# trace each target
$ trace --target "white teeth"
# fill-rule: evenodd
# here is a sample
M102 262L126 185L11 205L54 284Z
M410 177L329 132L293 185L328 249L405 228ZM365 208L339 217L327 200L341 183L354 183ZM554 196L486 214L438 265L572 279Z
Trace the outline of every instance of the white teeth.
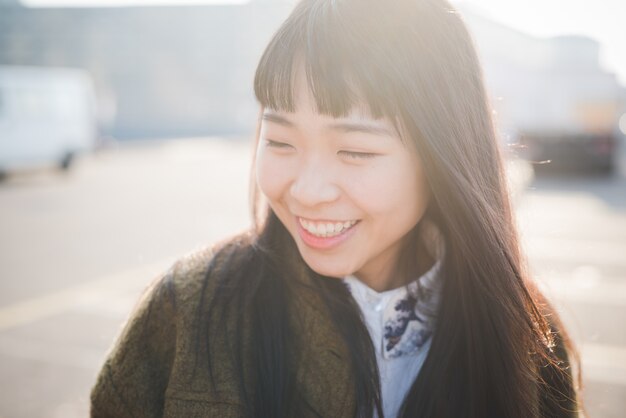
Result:
M302 218L298 218L301 225L305 229L312 234L321 237L327 237L339 235L340 233L354 225L358 221L350 221L330 223L317 223Z

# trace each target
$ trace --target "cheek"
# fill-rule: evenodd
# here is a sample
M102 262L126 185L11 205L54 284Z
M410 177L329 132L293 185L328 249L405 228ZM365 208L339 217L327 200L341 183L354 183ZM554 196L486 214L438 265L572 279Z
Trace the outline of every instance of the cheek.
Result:
M429 203L429 196L427 192L427 188L425 183L425 179L416 170L412 170L407 176L403 182L399 184L396 194L397 196L397 204L404 209L403 212L406 217L412 222L417 223L424 213Z
M276 158L271 155L260 147L257 151L257 157L255 163L255 172L257 184L262 193L270 200L279 199L286 189L288 182L288 169Z
M427 205L428 199L425 189L422 173L418 171L416 166L407 162L401 163L396 160L392 160L385 164L363 173L359 176L350 179L349 189L353 190L353 199L367 212L372 215L381 215L394 217L404 214L413 216Z

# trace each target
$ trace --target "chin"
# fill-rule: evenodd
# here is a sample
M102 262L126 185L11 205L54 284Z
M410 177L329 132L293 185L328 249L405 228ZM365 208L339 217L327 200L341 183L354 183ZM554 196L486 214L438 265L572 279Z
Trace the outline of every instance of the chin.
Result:
M319 262L315 262L318 260L311 260L307 257L303 257L306 264L315 272L320 275L338 278L342 278L351 274L356 271L344 265L333 265L329 263Z

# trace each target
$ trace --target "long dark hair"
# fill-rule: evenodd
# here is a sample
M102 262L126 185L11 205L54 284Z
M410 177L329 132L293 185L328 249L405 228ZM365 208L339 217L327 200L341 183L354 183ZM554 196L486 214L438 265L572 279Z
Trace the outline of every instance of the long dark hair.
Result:
M574 353L557 317L532 282L521 248L508 192L501 149L494 130L477 55L461 16L444 0L303 0L298 4L267 46L255 74L255 94L262 108L294 111L295 68L303 68L319 112L337 117L347 115L354 105L365 103L372 117L386 117L395 122L404 139L415 141L432 196L424 218L438 226L447 245L440 271L443 286L436 327L428 356L401 409L400 417L511 417L572 416L579 407L568 359ZM250 326L221 327L223 332L236 334L234 364L238 364L238 384L248 416L297 416L303 406L293 372L299 344L291 317L289 270L294 264L307 268L284 227L256 193L253 197L257 225L245 261L223 273L212 302L224 316L222 323L251 321ZM339 280L307 271L351 354L357 417L382 416L379 380L374 349L357 307ZM415 260L415 245L408 245L402 256ZM247 377L243 364L253 364L252 377ZM568 347L568 351L555 351L554 347ZM247 378L258 384L246 385ZM253 394L245 387L255 387Z

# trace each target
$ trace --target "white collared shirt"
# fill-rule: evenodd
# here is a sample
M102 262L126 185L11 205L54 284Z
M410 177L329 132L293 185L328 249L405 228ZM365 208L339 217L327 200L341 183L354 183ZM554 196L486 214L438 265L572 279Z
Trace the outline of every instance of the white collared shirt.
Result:
M441 281L437 279L441 263L440 258L426 273L405 286L381 292L375 291L352 275L346 276L343 280L361 309L367 327L374 344L381 381L381 392L383 409L386 418L396 417L407 393L418 374L425 359L430 346L434 315L439 297L439 289ZM419 297L415 297L419 290Z

